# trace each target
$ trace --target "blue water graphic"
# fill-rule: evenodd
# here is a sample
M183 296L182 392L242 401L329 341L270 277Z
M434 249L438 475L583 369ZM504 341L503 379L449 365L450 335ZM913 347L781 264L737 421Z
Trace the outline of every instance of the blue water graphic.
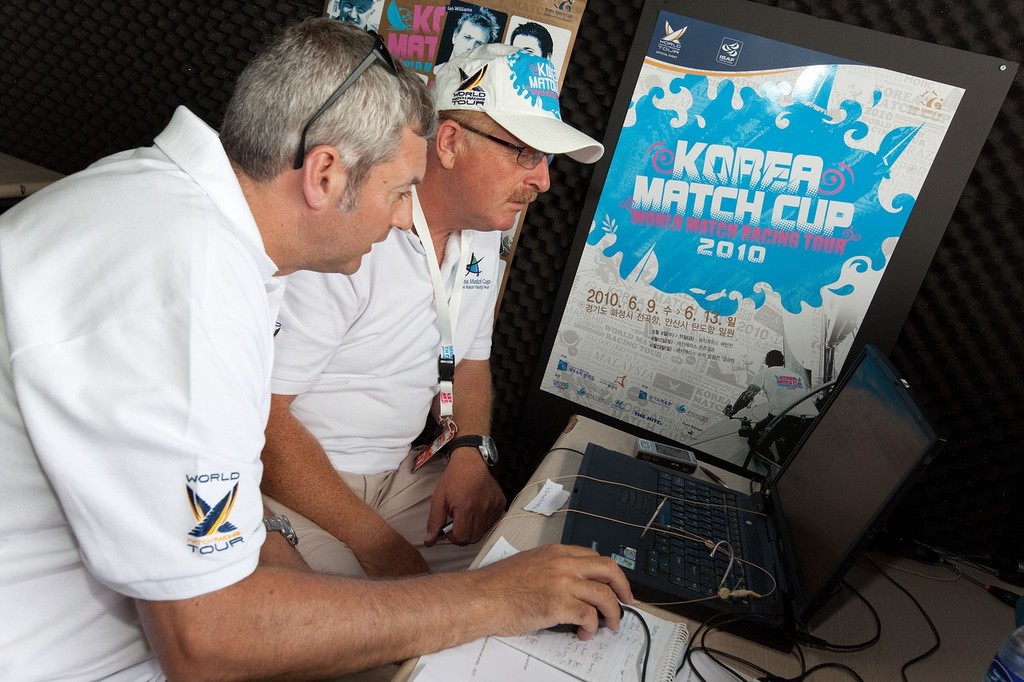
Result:
M594 246L610 233L614 237L602 252L606 258L621 254L620 277L638 279L656 256L658 270L650 285L667 294L688 293L705 309L725 316L734 315L743 296L760 308L765 299L761 281L780 295L784 309L798 314L804 306L821 307L821 288L836 284L844 264L856 258L859 268L884 269L883 241L901 234L916 199L901 193L885 207L879 199L879 186L890 177L892 166L917 134L920 126L895 127L884 136L876 153L855 146L870 133L861 104L852 99L827 107L837 66L803 68L793 91L773 83L762 85L759 91L722 79L713 93L708 77L691 73L673 78L668 85L669 98L684 103L684 111L667 110L656 105L668 93L656 86L633 102L636 123L622 130L587 242ZM693 176L692 169L704 170L703 159L691 165L679 163L680 155L701 145L718 145L748 152L820 159L820 172L810 181L784 182L750 171L749 165L735 174L727 163L713 166L714 177ZM712 215L710 198L699 194L710 187L736 189L752 210ZM744 232L744 226L788 234L788 243L770 243ZM661 187L704 187L689 195L661 196ZM831 210L851 217L830 226L825 218ZM841 296L853 294L853 286L836 286L830 291ZM772 223L772 213L775 206L788 206L778 214L787 222ZM686 227L704 220L704 232L688 232ZM644 202L638 203L637 183L645 187ZM883 100L880 91L872 94L873 106ZM733 233L722 233L722 223L732 224Z

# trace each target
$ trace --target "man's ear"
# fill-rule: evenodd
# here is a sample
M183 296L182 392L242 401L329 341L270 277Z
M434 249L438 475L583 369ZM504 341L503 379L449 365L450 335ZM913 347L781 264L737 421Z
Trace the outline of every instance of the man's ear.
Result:
M444 119L439 122L437 134L434 143L435 153L442 167L448 170L454 167L455 161L461 150L460 131L459 125L450 119Z
M328 145L317 145L307 152L304 164L300 171L303 175L301 179L304 197L307 204L311 209L318 210L323 208L336 206L347 187L349 177L348 170L335 147Z

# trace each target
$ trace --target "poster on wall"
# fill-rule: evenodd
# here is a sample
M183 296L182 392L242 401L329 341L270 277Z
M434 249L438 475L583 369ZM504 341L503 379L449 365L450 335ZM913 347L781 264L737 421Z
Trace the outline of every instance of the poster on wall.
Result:
M435 70L453 57L486 43L506 43L550 60L558 75L558 88L560 92L581 19L586 6L586 0L485 0L477 4L458 0L326 0L323 15L380 33L392 55L416 72L432 86ZM501 248L501 291L525 215L521 213L514 227L503 234Z
M577 262L570 262L563 310L545 350L538 389L582 409L666 439L694 446L740 465L750 448L742 428L783 413L814 417L814 390L838 376L889 267L966 91L964 86L806 47L663 8L633 46L644 51L637 77L619 86L631 90L618 137L599 192Z
M510 44L551 60L561 78L572 50L581 17L586 6L586 0L485 0L477 4L460 0L327 0L324 10L325 16L352 23L366 30L380 32L392 54L432 84L434 70L451 58L482 44L498 42Z

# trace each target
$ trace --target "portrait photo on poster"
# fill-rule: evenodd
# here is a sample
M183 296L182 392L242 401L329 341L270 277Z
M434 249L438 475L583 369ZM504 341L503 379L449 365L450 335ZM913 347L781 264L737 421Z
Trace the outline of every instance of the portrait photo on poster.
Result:
M572 33L567 29L521 16L515 15L509 20L504 42L551 61L559 75L559 86L561 83L565 68L565 60Z
M439 41L434 69L453 58L484 44L500 42L508 19L508 14L467 2L452 2L448 4L444 25Z
M328 0L324 12L325 16L352 24L364 30L378 31L385 2L381 0Z

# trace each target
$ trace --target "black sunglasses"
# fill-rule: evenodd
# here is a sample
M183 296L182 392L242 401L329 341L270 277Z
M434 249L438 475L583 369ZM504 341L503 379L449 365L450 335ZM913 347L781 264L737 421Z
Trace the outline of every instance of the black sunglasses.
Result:
M556 155L542 152L531 147L517 145L508 141L481 131L458 121L459 126L473 133L483 137L517 152L517 161L519 165L526 169L532 170L537 167L541 160L546 158L550 167L553 162Z
M326 101L309 120L303 128L293 165L293 169L299 169L303 166L306 149L306 140L309 129L345 92L375 61L380 61L391 74L397 76L398 72L395 62L379 34L373 31L366 31L375 37L375 42L369 53L361 62L345 79Z

